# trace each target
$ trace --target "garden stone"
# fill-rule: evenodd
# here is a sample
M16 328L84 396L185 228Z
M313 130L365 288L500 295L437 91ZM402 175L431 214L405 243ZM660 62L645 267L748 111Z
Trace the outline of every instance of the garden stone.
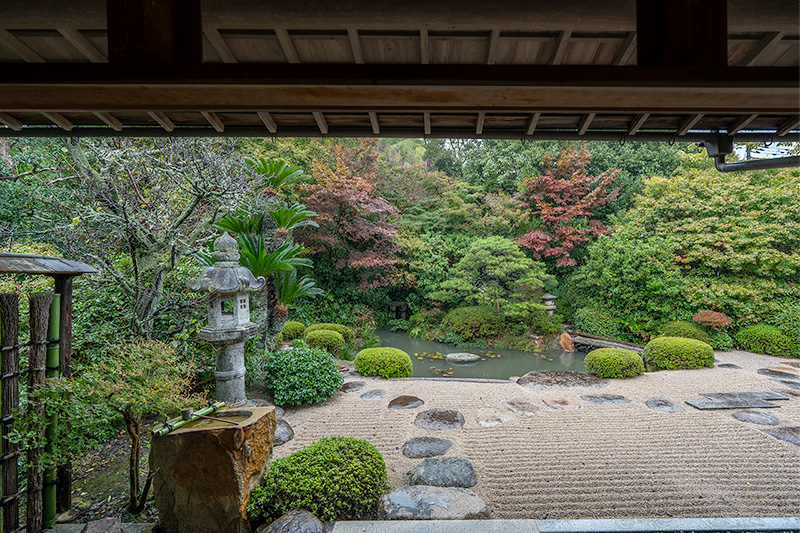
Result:
M326 529L324 525L318 518L308 511L301 509L293 509L269 524L263 525L256 529L255 533L326 533Z
M575 348L572 336L566 332L562 332L558 340L558 345L563 351L570 352L574 352Z
M782 361L781 364L800 369L800 362L788 361Z
M647 407L654 411L669 414L684 411L685 409L667 399L659 397L653 397L645 402Z
M277 421L277 425L275 430L274 441L274 446L279 446L284 444L289 441L294 437L294 433L293 429L289 423L282 419Z
M538 390L561 389L591 389L606 387L610 381L586 373L570 371L531 371L519 378L516 383L526 387Z
M446 360L451 363L463 364L464 363L472 363L480 361L481 357L478 355L470 353L463 352L461 353L451 353L446 355Z
M364 400L381 400L386 395L386 391L378 389L374 389L366 392L360 395L360 398Z
M282 419L285 414L285 410L281 407L277 406L275 407L276 411L276 419L280 420L281 419Z
M721 409L739 409L762 408L776 408L781 407L773 403L769 400L787 400L788 397L769 392L743 392L739 393L700 393L709 400L690 401L686 401L686 403L700 410Z
M86 524L86 525L81 531L81 533L119 533L122 531L121 526L121 520L115 516L92 521Z
M390 401L388 408L393 409L411 409L422 406L424 403L422 399L412 396L402 395Z
M525 400L511 400L502 402L502 406L514 413L524 416L535 416L539 408L533 404Z
M607 406L615 406L629 404L631 400L621 395L613 394L601 394L599 395L586 395L580 396L583 400L600 405Z
M747 410L734 413L732 417L740 421L769 426L778 425L779 421L778 419L771 415L757 411Z
M779 383L792 389L799 390L800 390L800 383L798 382L787 380L771 379L771 381Z
M791 443L800 446L800 427L781 427L783 428L767 429L761 429L762 432L774 437Z
M472 465L468 460L457 457L437 457L425 459L415 467L411 474L410 485L422 485L444 487L454 487L469 488L477 484L477 476Z
M383 497L382 502L382 512L390 520L404 519L413 520L465 520L489 518L489 510L485 503L472 490L459 488L424 486L419 485L401 488Z
M796 380L800 380L800 375L791 372L779 370L768 368L763 368L758 370L758 374L774 378Z
M718 368L731 369L741 369L741 367L737 365L730 363L721 363L716 365Z
M353 392L357 391L365 387L366 383L363 381L351 381L343 384L341 391L346 393Z
M542 400L547 406L557 410L576 410L580 408L580 405L577 404L568 399L561 398L559 399L548 399Z
M415 417L414 425L422 429L435 430L453 430L462 429L464 422L464 418L462 414L457 411L440 409L432 409L420 413Z
M505 412L490 408L480 408L477 413L477 422L480 427L492 427L511 421L512 419L511 415Z
M403 444L402 451L403 455L410 458L424 458L444 455L452 446L452 442L448 440L431 437L416 437Z

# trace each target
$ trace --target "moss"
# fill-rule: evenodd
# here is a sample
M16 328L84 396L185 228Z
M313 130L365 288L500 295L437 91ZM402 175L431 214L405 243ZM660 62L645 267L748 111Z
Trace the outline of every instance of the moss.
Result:
M793 357L799 357L798 344L792 341L792 339L782 333L777 327L764 324L756 325L745 327L736 334L736 341L739 346L746 350L758 353L776 356Z
M331 397L336 391L340 390L343 383L343 378L337 367L335 358L326 351L315 348L295 348L290 350L281 350L270 355L265 365L265 369L267 376L267 386L273 394L274 400L277 405L296 405L323 401Z
M305 509L323 521L336 520L354 520L375 518L381 497L388 488L386 466L380 452L367 441L348 437L334 436L323 438L287 457L275 460L261 485L253 491L248 508L249 519L262 523L270 521L295 508Z
M643 358L649 370L667 370L709 368L713 367L714 359L714 350L709 344L698 340L679 337L658 337L647 344L643 354Z
M282 332L284 341L291 341L304 335L305 327L303 323L296 321L289 321L285 323Z
M309 326L305 331L306 335L310 332L320 330L325 330L334 331L340 334L346 342L352 341L355 337L355 332L350 328L341 324L325 323L319 323Z
M322 349L335 356L345 344L345 340L342 335L335 331L320 329L312 331L306 333L305 340L308 346Z
M411 358L407 353L399 349L393 348L368 348L359 352L356 356L354 364L356 371L365 376L373 376L378 375L385 378L400 377L407 377L411 376L413 369Z
M687 321L670 321L663 324L659 330L661 336L670 337L677 337L693 339L708 343L709 343L709 337L707 333L699 328L697 325Z
M629 350L617 348L602 348L591 351L585 358L585 364L588 372L602 378L615 378L615 379L632 377L643 374L645 370L643 360L641 356L635 352Z
M472 307L464 307L455 309L446 314L441 324L453 333L466 340L472 340L497 336L500 332L502 325L502 317L500 317L494 308L486 306L476 306Z

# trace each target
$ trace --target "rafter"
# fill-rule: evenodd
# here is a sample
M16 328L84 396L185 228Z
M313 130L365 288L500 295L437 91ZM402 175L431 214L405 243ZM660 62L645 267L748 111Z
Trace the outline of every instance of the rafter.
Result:
M626 134L631 136L635 135L638 130L642 127L649 117L651 115L648 113L642 113L637 115L631 123Z
M477 135L481 135L483 133L483 129L485 120L485 112L479 112L477 117L476 124L476 133Z
M424 134L426 135L430 135L431 133L431 118L430 113L426 112L424 113L423 114L423 118Z
M50 111L47 112L43 111L40 113L49 120L61 128L66 131L71 131L75 125L71 121L59 113Z
M269 112L263 111L258 111L257 114L269 131L269 132L273 134L277 132L277 125L275 121Z
M751 114L749 115L743 115L732 124L728 129L728 135L734 135L737 133L749 124L756 118L757 118L758 114Z
M695 125L703 118L704 114L702 112L697 114L691 115L685 119L680 125L676 131L676 136L683 136Z
M581 137L585 134L594 118L596 115L596 113L587 113L582 119L579 126L578 133Z
M219 133L224 132L225 126L221 119L213 112L207 111L201 111L202 116L206 119L211 126Z
M423 28L420 32L420 62L425 65L429 63L429 45L428 30Z
M274 29L275 33L277 37L282 50L289 63L300 63L300 59L295 46L287 30L285 29Z
M571 30L566 30L560 32L557 38L553 53L550 60L549 65L559 65L561 62L566 52L567 43L570 38L572 33Z
M316 112L315 110L312 114L319 128L320 132L324 135L328 134L328 125L326 120L322 112Z
M93 63L102 63L107 61L107 57L93 46L85 36L75 29L58 29L58 31L70 44Z
M785 32L769 32L763 37L740 63L740 66L751 66L759 62L769 50L785 36Z
M0 43L1 43L26 62L31 63L42 63L46 61L43 58L6 29L0 28Z
M147 111L147 114L161 126L165 130L168 132L174 131L175 127L174 123L162 112L158 111Z
M373 133L376 135L380 135L380 126L377 114L376 112L369 112L369 117Z
M362 49L359 35L357 29L348 29L347 31L355 63L362 64L366 61L364 61Z
M236 58L222 36L216 28L210 27L206 27L203 31L205 36L224 63L238 63Z
M536 112L531 115L528 121L526 129L526 134L531 135L533 134L540 118L541 114L540 112Z
M500 31L496 29L491 31L490 36L489 45L486 64L491 65L495 64Z
M22 122L21 122L12 116L8 114L4 113L0 113L0 122L9 128L15 131L21 131L22 127Z
M107 125L111 128L116 131L121 131L123 127L122 122L111 114L106 112L96 112L98 111L92 113L99 118Z
M795 115L783 123L778 129L776 133L779 137L785 136L786 134L800 126L800 115Z
M612 64L617 65L626 65L636 48L636 33L634 30L633 32L629 32L624 42L613 59Z

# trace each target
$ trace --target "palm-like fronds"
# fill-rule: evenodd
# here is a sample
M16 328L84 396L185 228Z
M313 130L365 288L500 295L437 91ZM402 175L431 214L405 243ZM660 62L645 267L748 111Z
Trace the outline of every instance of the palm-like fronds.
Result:
M310 218L316 217L317 213L309 209L303 204L296 203L291 206L284 204L277 208L269 212L269 214L275 223L277 228L289 231L300 227L307 226L320 227L317 223Z
M262 227L263 213L252 213L240 210L224 216L214 225L218 228L236 234L260 234Z
M266 178L268 186L278 192L284 186L308 180L311 177L300 168L285 161L277 160L267 161L263 156L256 159L248 159L247 164L260 174Z
M309 250L302 246L289 242L284 243L273 252L267 252L263 236L239 235L237 239L240 246L240 264L246 267L256 276L267 277L280 270L291 270L301 267L309 267L313 264L310 259L300 257L300 254L307 253Z
M314 280L308 276L304 276L298 280L296 270L276 273L276 282L275 287L277 299L282 305L287 305L299 296L310 296L314 297L325 293L321 288L317 287Z

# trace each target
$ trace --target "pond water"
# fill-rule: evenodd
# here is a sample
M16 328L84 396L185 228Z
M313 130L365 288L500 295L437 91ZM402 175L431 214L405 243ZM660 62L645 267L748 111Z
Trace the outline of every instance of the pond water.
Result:
M410 354L413 364L413 377L489 378L494 379L507 379L512 376L520 376L532 370L567 370L585 372L584 352L566 352L557 347L553 348L545 348L540 352L525 352L512 350L464 348L412 337L403 332L395 332L381 329L377 333L383 346L399 348ZM481 355L481 360L473 363L463 364L451 363L445 360L445 355L454 352L466 352Z

